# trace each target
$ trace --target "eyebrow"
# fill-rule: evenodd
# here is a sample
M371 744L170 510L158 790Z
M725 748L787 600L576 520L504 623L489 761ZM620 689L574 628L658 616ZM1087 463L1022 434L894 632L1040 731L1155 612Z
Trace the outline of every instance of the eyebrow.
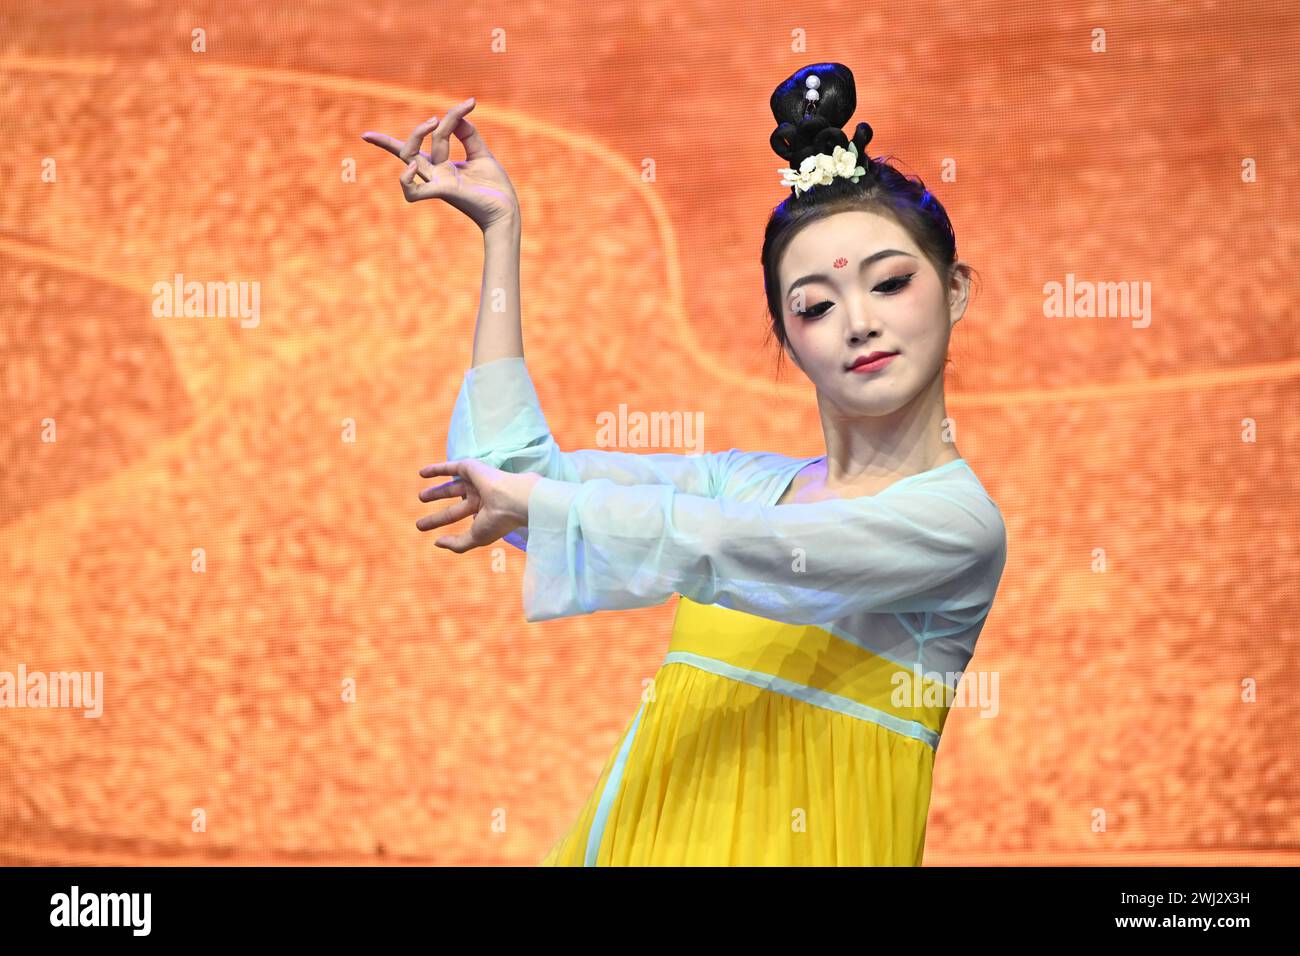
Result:
M859 271L871 264L883 258L900 255L915 259L917 257L901 250L893 249L883 249L863 259L859 264ZM820 273L816 273L803 276L792 283L786 294L787 299L799 286L817 281L831 282L830 276Z

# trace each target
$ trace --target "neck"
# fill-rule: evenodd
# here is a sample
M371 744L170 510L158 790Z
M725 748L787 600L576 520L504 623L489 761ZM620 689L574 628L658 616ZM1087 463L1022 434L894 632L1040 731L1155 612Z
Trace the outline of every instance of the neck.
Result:
M892 479L923 472L961 457L954 442L945 441L947 415L943 384L943 372L941 368L929 385L906 404L888 415L846 417L819 396L818 400L827 449L824 480L827 488L852 490L853 486L883 479Z

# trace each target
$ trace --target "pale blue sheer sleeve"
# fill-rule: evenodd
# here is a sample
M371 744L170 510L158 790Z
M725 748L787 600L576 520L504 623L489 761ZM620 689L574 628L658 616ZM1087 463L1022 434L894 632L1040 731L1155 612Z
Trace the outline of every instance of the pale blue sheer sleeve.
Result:
M510 473L535 472L556 481L579 483L599 478L621 485L669 485L688 494L710 497L718 493L718 473L734 451L689 456L663 453L647 454L598 449L561 451L553 438L523 357L506 357L469 369L465 374L451 414L446 447L447 460L473 458ZM503 539L520 550L527 550L528 530L523 526Z
M534 486L529 503L529 538L524 585L525 620L537 621L604 610L657 606L674 594L792 624L821 624L860 612L959 612L991 605L1005 562L1005 527L998 508L978 484L960 478L911 483L873 496L784 505L690 495L671 487L647 485L620 486L601 479L577 485L543 478Z

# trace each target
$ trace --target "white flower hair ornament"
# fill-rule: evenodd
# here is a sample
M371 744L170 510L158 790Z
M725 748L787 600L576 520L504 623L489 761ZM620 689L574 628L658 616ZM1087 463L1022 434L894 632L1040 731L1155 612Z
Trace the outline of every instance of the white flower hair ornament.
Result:
M856 184L867 171L859 164L856 146L851 140L847 149L837 145L831 154L821 153L806 157L801 163L798 171L791 168L782 168L777 171L782 174L781 185L793 188L796 196L818 185L829 185L836 176L848 178Z

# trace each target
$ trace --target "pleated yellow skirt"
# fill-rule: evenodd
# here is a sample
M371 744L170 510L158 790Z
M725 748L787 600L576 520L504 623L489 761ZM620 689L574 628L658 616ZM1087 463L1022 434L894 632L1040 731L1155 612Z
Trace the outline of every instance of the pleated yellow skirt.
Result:
M950 699L911 670L819 627L791 625L680 598L669 653L616 746L575 822L540 863L544 866L910 866L922 863L935 753Z

